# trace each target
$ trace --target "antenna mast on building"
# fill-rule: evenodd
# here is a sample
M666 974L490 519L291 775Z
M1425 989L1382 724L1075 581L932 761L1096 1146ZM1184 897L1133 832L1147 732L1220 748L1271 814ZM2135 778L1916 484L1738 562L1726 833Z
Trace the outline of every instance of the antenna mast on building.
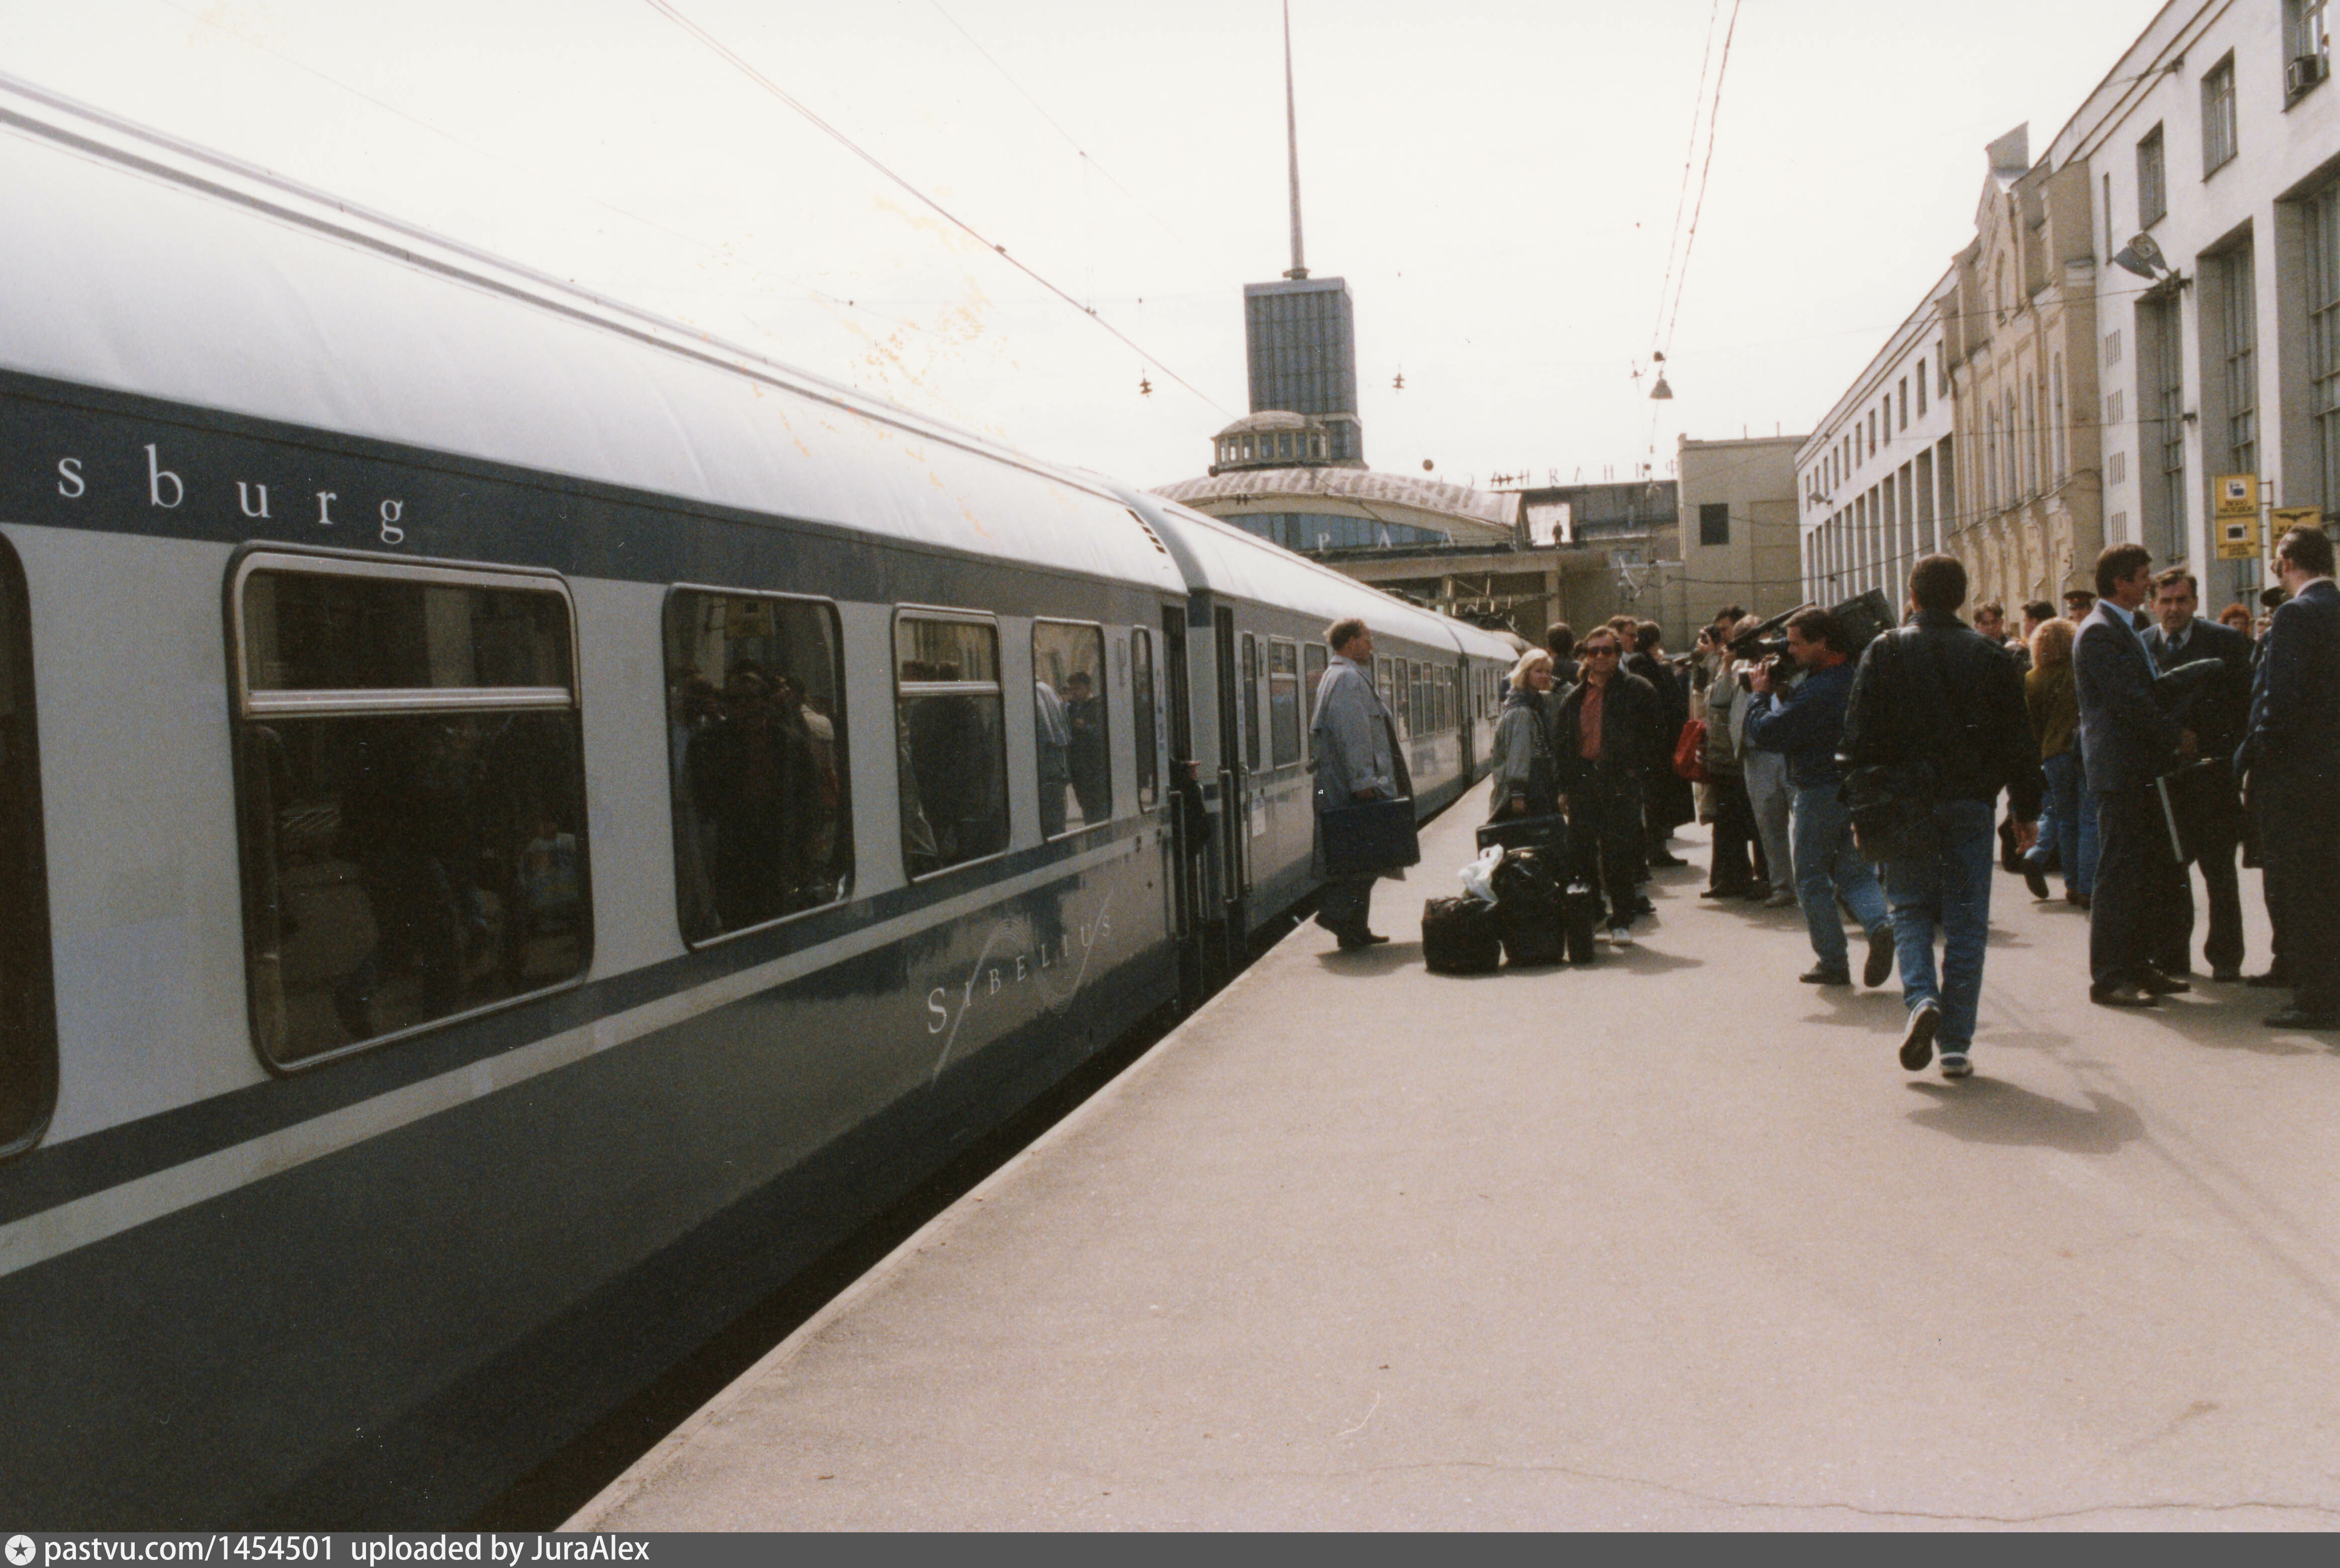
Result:
M1304 257L1296 138L1296 110L1294 102L1289 9L1289 0L1284 0L1283 10L1285 55L1293 265L1284 275L1287 279L1304 280L1308 275Z

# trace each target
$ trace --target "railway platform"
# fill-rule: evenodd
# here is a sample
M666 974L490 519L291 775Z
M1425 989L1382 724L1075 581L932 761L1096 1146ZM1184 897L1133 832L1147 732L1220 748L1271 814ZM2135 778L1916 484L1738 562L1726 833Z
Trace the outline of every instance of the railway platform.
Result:
M1899 992L1815 989L1795 979L1810 958L1797 911L1698 898L1702 870L1661 871L1638 944L1591 965L1455 979L1425 973L1415 938L1422 898L1451 891L1484 806L1484 786L1425 829L1423 864L1374 898L1389 947L1348 955L1304 925L1114 1083L918 1233L591 1502L570 1526L602 1530L1122 1528L2332 1528L2340 1503L2340 1040L2265 1029L2270 994L2206 982L2156 1012L2116 1014L2086 1002L2085 917L1998 879L1975 1077L1958 1085L1898 1067ZM2256 872L2245 874L2252 967L2268 951Z

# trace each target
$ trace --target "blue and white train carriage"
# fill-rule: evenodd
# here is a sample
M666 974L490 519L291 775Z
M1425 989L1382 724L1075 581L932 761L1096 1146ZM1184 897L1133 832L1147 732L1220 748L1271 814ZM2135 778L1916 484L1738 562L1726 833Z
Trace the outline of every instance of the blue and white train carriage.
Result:
M1428 806L1478 771L1502 645L1284 557L1271 547L23 86L0 83L0 1518L30 1527L454 1523L1110 1038L1195 987L1202 957L1309 893L1295 738L1326 621L1361 612L1382 636ZM1185 766L1222 780L1211 844L1171 807Z

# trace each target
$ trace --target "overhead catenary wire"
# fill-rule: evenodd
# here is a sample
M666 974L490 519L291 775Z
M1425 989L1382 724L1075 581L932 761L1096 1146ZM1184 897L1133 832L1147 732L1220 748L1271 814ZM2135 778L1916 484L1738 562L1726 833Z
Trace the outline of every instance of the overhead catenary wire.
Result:
M1683 236L1680 270L1673 281L1673 297L1659 345L1661 352L1671 352L1711 167L1720 110L1740 1L1733 0L1713 81L1710 104L1707 115L1707 142L1688 228Z
M1667 302L1680 250L1683 213L1689 203L1689 195L1696 157L1699 131L1703 118L1708 92L1708 76L1721 0L1712 0L1699 76L1682 173L1677 196L1677 204L1669 233L1669 248L1652 327L1652 342L1657 343L1664 331Z
M1228 419L1235 417L1226 408L1075 296L1008 252L1005 244L994 241L868 151L666 0L645 0L646 4L765 92L770 94L928 210L982 245L1047 293L1093 322L1147 363Z
M934 10L948 23L1076 153L1086 168L1093 170L1172 238L1183 244L1192 243L1103 165L981 43L940 4L940 0L928 0Z

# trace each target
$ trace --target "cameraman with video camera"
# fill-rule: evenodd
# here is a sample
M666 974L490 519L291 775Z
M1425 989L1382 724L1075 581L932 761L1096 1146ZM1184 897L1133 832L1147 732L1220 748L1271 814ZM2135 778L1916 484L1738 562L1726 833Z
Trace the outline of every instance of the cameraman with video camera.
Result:
M1818 962L1799 979L1825 987L1851 984L1847 940L1836 905L1840 895L1869 941L1862 981L1874 988L1889 977L1895 950L1883 890L1854 844L1849 817L1841 800L1839 751L1854 672L1849 660L1849 636L1836 614L1812 606L1796 612L1787 622L1784 655L1808 673L1801 686L1783 700L1775 695L1781 659L1774 654L1753 672L1748 734L1756 744L1786 752L1794 792L1791 837L1797 894Z

